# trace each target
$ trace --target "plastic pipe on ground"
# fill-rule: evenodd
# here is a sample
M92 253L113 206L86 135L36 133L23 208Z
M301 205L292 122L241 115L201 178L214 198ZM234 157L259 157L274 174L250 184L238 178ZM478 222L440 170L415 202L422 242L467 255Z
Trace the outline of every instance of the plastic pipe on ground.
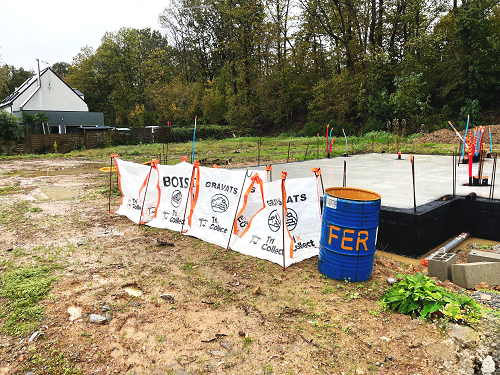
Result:
M467 238L470 236L469 232L464 232L459 235L434 252L425 258L421 260L421 264L426 267L428 266L428 260L436 254L443 253L447 253L462 242Z
M469 193L466 197L466 201L472 201L476 199L477 195L475 192L473 192Z

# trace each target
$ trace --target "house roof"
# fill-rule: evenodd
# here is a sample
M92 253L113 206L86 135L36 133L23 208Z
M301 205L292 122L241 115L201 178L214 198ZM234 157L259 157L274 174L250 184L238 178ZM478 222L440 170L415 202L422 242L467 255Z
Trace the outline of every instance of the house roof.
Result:
M13 104L15 100L33 85L37 83L37 74L36 74L26 80L22 85L11 94L0 102L0 108L8 107ZM49 70L58 78L72 91L83 101L84 94L79 91L79 90L71 88L65 81L60 78L58 74L53 71L50 67L48 67L40 71L40 78L44 74Z
M0 108L4 107L9 106L24 92L33 84L36 83L37 79L37 75L36 74L26 80L22 85L7 97L0 103ZM40 72L40 75L42 75L48 68L46 68Z
M75 88L72 89L78 96L83 97L84 95L82 92Z

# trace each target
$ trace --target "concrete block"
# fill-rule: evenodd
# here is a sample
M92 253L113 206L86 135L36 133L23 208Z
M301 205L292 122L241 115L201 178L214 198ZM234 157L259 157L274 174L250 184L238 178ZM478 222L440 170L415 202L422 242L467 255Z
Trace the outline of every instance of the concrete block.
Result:
M476 262L478 263L455 264L451 266L452 272L452 282L455 284L467 289L472 289L477 285L483 282L491 286L495 286L500 285L500 262Z
M500 262L500 254L475 250L473 250L468 254L467 263L480 262Z
M456 264L456 255L448 253L435 253L428 261L428 271L430 276L435 277L442 281L447 280L451 280L452 278L451 265Z

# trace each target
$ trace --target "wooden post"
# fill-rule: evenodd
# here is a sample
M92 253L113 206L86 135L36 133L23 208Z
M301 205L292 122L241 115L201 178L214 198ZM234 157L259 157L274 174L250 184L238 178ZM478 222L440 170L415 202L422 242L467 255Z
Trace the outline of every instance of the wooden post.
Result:
M258 146L258 166L260 166L260 155L261 141L261 137L259 137Z
M317 159L319 159L319 132L317 135Z

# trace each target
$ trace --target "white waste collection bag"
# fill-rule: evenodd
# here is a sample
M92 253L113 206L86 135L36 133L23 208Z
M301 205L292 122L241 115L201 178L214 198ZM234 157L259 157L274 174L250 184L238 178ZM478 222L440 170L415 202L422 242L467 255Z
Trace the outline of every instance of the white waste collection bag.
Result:
M115 213L126 216L136 224L140 222L145 223L153 219L155 216L159 198L158 173L153 162L153 167L126 161L115 158L115 163L119 179L119 185L122 196L119 209Z
M319 243L321 223L318 188L316 177L285 180L284 189L286 204L285 208L286 214L285 227L283 223L283 214L284 208L282 204L283 199L282 184L281 180L264 184L265 207L252 218L247 228L232 245L231 249L244 254L268 260L286 267L292 264L319 254Z
M245 175L247 171L243 170L233 171L224 169L200 167L199 180L195 182L195 187L198 191L193 200L190 211L192 212L188 218L188 229L185 234L199 238L216 245L226 248L230 239L237 210L240 197L244 188Z
M176 165L157 165L157 169L159 178L160 194L159 204L156 211L156 217L146 224L150 226L160 228L164 228L179 232L184 229L187 229L187 225L183 225L187 216L186 213L187 204L189 200L189 195L193 166L185 161Z

